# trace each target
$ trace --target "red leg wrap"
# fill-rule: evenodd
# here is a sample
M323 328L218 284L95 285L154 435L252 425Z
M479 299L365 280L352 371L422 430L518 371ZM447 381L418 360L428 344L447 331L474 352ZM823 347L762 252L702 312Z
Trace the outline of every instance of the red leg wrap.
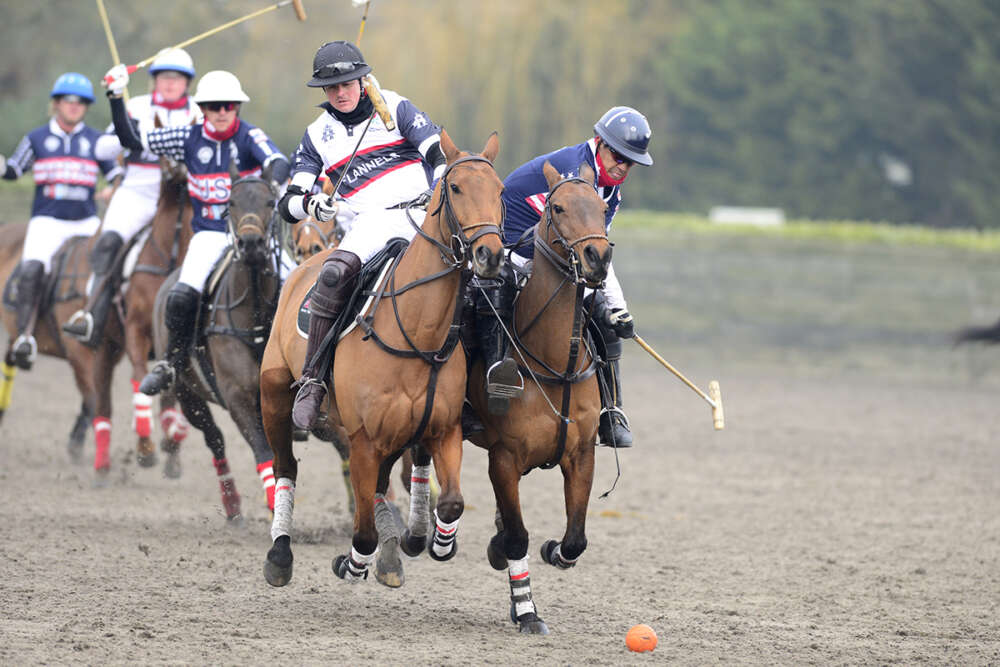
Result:
M236 488L235 482L229 469L227 459L213 459L219 481L223 505L226 513L227 519L233 519L241 516L241 510L240 497Z
M132 379L133 393L133 425L138 436L142 438L149 438L152 430L152 406L153 398L139 391L139 382Z
M274 510L275 488L275 482L273 470L273 460L270 460L257 465L257 470L266 494L268 507L273 513Z
M111 426L110 419L106 417L95 417L92 422L92 426L94 430L96 447L94 466L95 470L100 470L107 471L110 467L110 454Z

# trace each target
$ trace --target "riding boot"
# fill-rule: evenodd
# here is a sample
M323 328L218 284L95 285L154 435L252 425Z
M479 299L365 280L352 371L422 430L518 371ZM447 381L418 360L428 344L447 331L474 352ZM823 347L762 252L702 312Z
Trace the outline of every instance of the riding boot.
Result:
M623 346L621 339L617 338L613 341L605 340L607 358L602 369L604 390L600 392L602 400L602 408L599 425L599 445L618 448L632 447L633 441L627 417L622 409L621 384L619 361Z
M38 307L44 285L45 272L43 263L37 260L28 260L23 262L17 288L16 311L16 324L18 336L13 345L14 363L23 370L30 370L37 356L37 343L33 335L36 318L36 311Z
M324 262L309 304L310 314L310 323L306 357L302 375L295 385L299 388L292 409L292 420L295 427L302 430L311 430L326 395L326 387L321 369L323 365L325 349L323 343L339 316L342 309L354 290L361 267L360 257L348 251L335 250Z
M112 305L116 281L112 274L120 251L125 242L116 231L105 231L99 238L91 251L90 262L93 273L90 279L91 291L88 307L73 314L68 322L63 325L62 330L90 347L97 347L101 340L105 324Z
M189 285L177 282L170 290L167 297L165 317L165 326L168 332L167 349L165 359L156 363L143 379L139 387L140 392L149 395L155 395L167 389L174 381L178 372L183 371L188 362L190 349L196 333L196 321L202 293Z
M495 285L486 288L476 294L476 328L480 337L480 347L486 369L487 408L490 414L501 415L508 413L511 398L518 398L523 394L524 382L515 360L507 355L508 341L504 326L512 321L514 299L516 295L516 279L512 269L505 263Z

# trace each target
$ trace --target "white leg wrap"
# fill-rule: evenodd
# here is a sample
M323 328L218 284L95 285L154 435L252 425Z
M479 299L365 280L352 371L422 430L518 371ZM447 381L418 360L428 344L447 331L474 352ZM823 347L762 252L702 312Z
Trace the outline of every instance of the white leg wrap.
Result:
M436 524L433 541L431 547L436 555L442 557L451 553L454 548L454 544L460 519L456 519L453 523L444 523L438 516L435 509L435 516Z
M347 561L347 565L344 579L351 583L358 583L366 578L369 566L377 559L378 547L371 555L365 555L361 554L352 546L351 554Z
M411 474L410 497L410 510L408 522L409 533L415 536L425 536L430 522L430 509L429 505L431 465L425 466L413 466Z
M274 514L271 530L272 542L279 537L290 535L293 517L295 483L287 478L280 478L276 483Z
M508 560L509 579L511 591L511 598L515 608L515 615L519 617L528 613L537 612L531 597L530 584L530 575L528 567L528 559L526 555L522 560Z
M181 411L175 408L169 408L161 411L161 426L168 438L179 444L186 437L189 427L188 421Z
M400 537L392 511L389 507L383 494L375 493L374 510L376 530L379 536L379 544L395 539Z
M140 420L144 420L146 425L146 430L148 431L152 416L152 409L153 397L138 391L133 392L133 428L136 428Z

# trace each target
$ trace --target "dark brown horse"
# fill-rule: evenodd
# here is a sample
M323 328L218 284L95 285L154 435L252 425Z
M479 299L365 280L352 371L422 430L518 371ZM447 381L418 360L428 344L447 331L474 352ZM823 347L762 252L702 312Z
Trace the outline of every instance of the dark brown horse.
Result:
M98 482L103 480L110 469L109 449L104 438L111 431L94 417L98 406L103 400L110 404L110 383L102 380L108 377L123 352L120 322L109 323L105 330L106 345L97 350L88 347L62 332L59 324L84 305L89 268L88 255L95 237L78 236L68 239L54 255L52 265L55 276L46 276L50 286L39 308L34 328L39 353L65 359L69 362L82 398L80 411L71 430L67 446L71 461L81 462L88 427L93 419L97 440L94 462ZM0 284L5 285L18 265L27 227L23 224L0 225ZM0 419L11 402L15 370L11 345L16 335L16 317L12 311L0 309L9 338L7 350L0 371Z
M458 338L459 304L471 264L477 275L496 276L503 256L499 225L502 221L501 182L491 164L500 146L494 133L479 156L460 152L444 132L440 143L449 163L427 207L428 212L416 236L395 263L359 327L348 332L336 346L327 425L344 430L350 439L350 476L356 503L351 554L336 557L333 568L338 577L354 581L365 577L379 545L377 522L381 523L391 466L406 446L417 445L432 457L442 490L436 508L436 523L430 549L435 560L448 560L456 553L455 535L464 504L459 485L462 444L460 418L465 390L466 366ZM265 563L265 579L273 586L287 585L293 575L290 535L297 465L292 446L291 408L295 393L289 388L302 367L306 342L296 334L296 316L302 299L315 282L325 255L321 253L293 272L285 285L261 370L263 421L275 456L276 498L271 547ZM392 569L376 571L380 582L390 586L402 585L402 570L394 544L382 545L381 554L391 550Z
M209 410L208 401L215 402L225 407L253 451L269 508L273 509L274 485L271 470L271 451L264 433L260 415L259 378L260 361L270 328L280 288L279 252L274 235L274 193L267 178L243 177L233 171L228 213L230 230L235 240L228 260L223 260L224 269L208 282L218 285L213 289L206 285L199 330L188 366L174 382L174 393L187 420L202 432L213 457L227 520L236 521L242 519L241 502L226 457L223 437ZM154 306L153 325L157 353L162 357L166 348L165 312L166 295L179 276L176 271L161 286Z
M115 327L122 328L120 317L124 316L124 348L132 366L133 426L137 436L137 463L148 468L156 463L156 453L152 438L152 398L138 391L138 384L144 376L153 346L152 313L157 292L168 275L182 262L192 233L190 223L193 213L187 189L187 173L184 164L167 158L161 158L161 185L157 208L149 227L148 237L139 236L134 242L142 245L127 244L121 251L113 275L120 276L123 264L132 264L130 274L112 318ZM176 409L172 392L165 392L160 396L162 436L161 447L167 454L164 475L175 478L180 476L179 447L187 432L187 423L181 412ZM111 425L110 391L100 393L97 403L97 417ZM98 386L111 382L110 369L94 379ZM102 347L114 343L106 339L101 342Z
M516 302L511 331L516 343L515 357L521 361L522 373L538 380L538 384L528 380L522 398L511 401L507 415L492 416L486 408L485 384L482 363L477 363L470 374L469 398L487 429L471 438L474 443L489 450L489 472L497 503L497 532L488 547L489 562L496 570L508 569L511 598L511 618L526 633L548 634L532 599L527 562L528 533L523 523L519 495L519 478L534 468L560 466L563 475L567 522L566 532L561 542L549 541L541 548L543 561L562 568L572 567L586 547L585 521L593 477L595 439L601 407L594 354L585 341L585 327L589 316L584 305L584 287L598 287L606 277L612 250L605 231L605 204L593 187L594 173L585 163L580 169L580 177L565 179L547 162L543 169L550 188L545 210L535 235L533 269Z

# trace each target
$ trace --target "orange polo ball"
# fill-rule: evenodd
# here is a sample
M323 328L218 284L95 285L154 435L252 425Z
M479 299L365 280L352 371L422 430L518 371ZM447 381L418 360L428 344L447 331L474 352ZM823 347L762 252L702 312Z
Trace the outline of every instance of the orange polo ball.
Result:
M657 645L658 641L656 633L650 626L644 624L640 624L632 627L628 632L626 638L626 644L629 649L634 652L642 652L653 651Z

